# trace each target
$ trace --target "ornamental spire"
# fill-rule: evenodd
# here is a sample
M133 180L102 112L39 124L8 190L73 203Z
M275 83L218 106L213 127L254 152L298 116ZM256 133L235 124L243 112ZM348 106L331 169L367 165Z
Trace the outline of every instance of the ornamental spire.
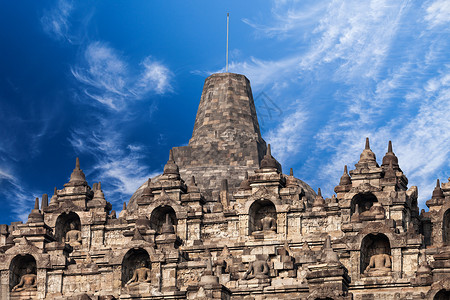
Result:
M80 162L78 156L76 159L76 164L75 168L72 173L70 177L69 183L65 184L65 186L72 186L87 185L85 175L81 169L80 168Z
M372 150L370 148L369 138L367 137L366 136L365 148L361 154L360 157L359 163L375 163L376 165L376 157Z

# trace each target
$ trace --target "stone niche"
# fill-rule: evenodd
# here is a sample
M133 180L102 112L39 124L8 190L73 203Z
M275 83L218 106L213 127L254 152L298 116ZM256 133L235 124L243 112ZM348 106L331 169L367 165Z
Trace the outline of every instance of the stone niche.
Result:
M81 224L80 217L75 212L72 212L68 213L63 213L57 218L55 226L55 237L58 242L69 242L67 241L66 240L66 236L69 231L74 230L81 231ZM71 228L71 224L74 224L74 229Z
M443 238L443 243L446 245L450 245L450 209L449 209L444 213L443 220L443 226L442 230Z
M442 290L440 291L434 296L433 300L446 300L450 299L450 291L448 290Z
M390 243L388 237L383 234L380 233L376 234L369 234L362 240L360 252L360 271L362 274L369 275L374 272L374 275L388 275L387 273L391 270L392 263L391 258L391 250ZM366 270L368 267L372 258L379 257L384 257L384 262L376 263L377 266L374 266L368 270ZM384 269L379 266L380 264L384 264ZM386 274L380 274L385 272Z
M122 279L121 277L122 286L125 286L128 281L132 278L135 270L144 266L147 268L150 268L150 258L148 252L143 249L140 248L136 249L132 249L127 252L124 257L122 263Z
M11 292L14 287L18 285L24 275L28 274L32 274L37 275L36 261L34 257L29 254L24 255L19 255L13 258L10 265L10 270L9 287Z
M249 211L249 233L251 234L256 232L260 232L269 231L276 232L277 224L277 219L276 208L274 204L269 200L262 199L256 201L250 206Z
M365 212L368 212L375 202L378 202L376 196L371 193L360 193L355 195L352 199L351 204L351 212L352 216L356 211L356 213L361 214Z
M159 206L154 209L151 214L150 219L150 225L152 229L156 231L157 234L161 234L162 232L163 225L165 224L167 219L167 215L168 215L169 221L174 227L176 233L177 219L176 214L174 210L171 206L167 205L162 205L164 206Z

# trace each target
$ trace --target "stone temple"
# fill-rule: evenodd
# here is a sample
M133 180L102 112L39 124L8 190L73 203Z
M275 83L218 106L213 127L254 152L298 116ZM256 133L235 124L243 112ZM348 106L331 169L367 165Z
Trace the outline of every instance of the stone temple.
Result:
M77 159L70 181L55 191L50 200L46 194L36 201L26 223L18 222L0 226L0 299L307 299L450 299L450 183L437 184L427 204L429 211L419 212L417 187L410 186L389 141L387 151L379 165L367 139L357 164L348 171L344 165L342 178L334 178L336 194L326 200L294 175L292 170L286 174L261 136L249 81L243 75L223 73L210 76L205 81L192 136L187 146L172 148L162 174L143 183L117 217L104 195L100 182L89 185Z

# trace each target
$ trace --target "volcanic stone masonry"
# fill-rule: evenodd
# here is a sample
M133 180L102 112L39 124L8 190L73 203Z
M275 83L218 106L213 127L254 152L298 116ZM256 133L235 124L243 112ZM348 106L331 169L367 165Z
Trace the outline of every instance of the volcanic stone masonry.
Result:
M162 174L143 183L117 217L111 205L105 198L100 182L88 185L78 159L69 181L60 189L56 188L50 200L46 194L36 201L26 223L18 222L0 226L0 299L9 299L267 299L450 299L450 182L440 184L439 179L430 200L426 201L429 211L419 211L417 186L409 187L390 142L380 167L367 139L358 163L348 172L346 165L332 197L325 199L300 179L295 178L292 170L286 175L261 136L249 81L243 75L224 73L212 75L206 79L192 136L187 146L172 148Z

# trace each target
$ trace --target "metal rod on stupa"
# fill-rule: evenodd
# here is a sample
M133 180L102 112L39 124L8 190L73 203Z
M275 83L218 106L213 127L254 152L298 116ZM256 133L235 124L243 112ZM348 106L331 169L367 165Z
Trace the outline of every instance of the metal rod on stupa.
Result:
M228 56L229 40L229 13L227 13L227 33L226 50L226 72L228 72Z

